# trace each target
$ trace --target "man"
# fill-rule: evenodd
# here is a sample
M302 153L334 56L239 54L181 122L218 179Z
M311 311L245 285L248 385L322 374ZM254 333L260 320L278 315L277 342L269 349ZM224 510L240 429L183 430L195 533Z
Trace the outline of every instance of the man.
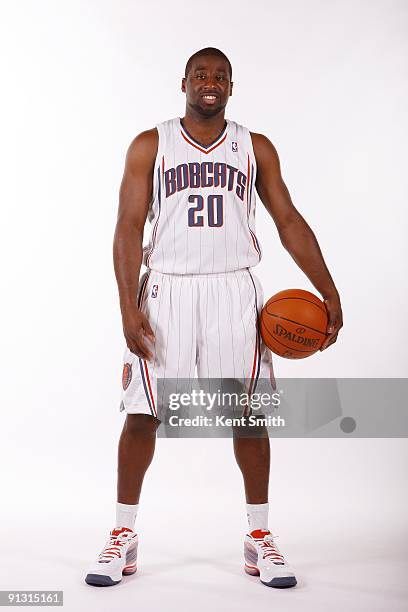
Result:
M200 378L249 380L249 389L254 391L258 378L273 376L270 352L261 340L257 324L263 302L262 287L250 269L261 259L261 250L255 234L255 188L277 227L282 243L323 297L329 314L328 334L322 350L334 343L342 323L340 299L313 232L293 205L281 176L278 155L271 142L264 135L251 133L241 125L225 119L225 109L233 87L231 63L219 49L207 48L197 52L188 60L181 88L186 95L186 116L165 122L137 136L129 147L120 194L119 212L114 243L114 259L126 345L122 382L123 396L121 407L127 414L119 445L118 462L118 491L116 524L105 547L87 574L86 583L94 585L114 585L125 575L136 572L137 536L134 529L143 478L153 456L158 416L157 379L191 379L196 366ZM234 451L244 481L249 529L245 541L245 568L248 573L258 575L264 584L274 587L295 586L296 578L279 551L268 527L269 440L267 436L256 437L234 436ZM149 246L142 248L143 231L147 217L153 225ZM139 281L141 263L148 268Z

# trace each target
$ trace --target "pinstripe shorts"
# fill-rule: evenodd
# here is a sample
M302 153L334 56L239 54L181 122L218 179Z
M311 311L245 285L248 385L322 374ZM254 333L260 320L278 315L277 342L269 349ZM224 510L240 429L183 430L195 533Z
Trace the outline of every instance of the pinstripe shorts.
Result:
M147 414L160 418L160 410L167 408L160 405L156 386L160 379L179 380L234 380L243 385L248 393L254 393L259 379L273 379L272 354L261 339L258 322L263 303L263 292L260 282L249 268L224 273L175 275L165 274L149 269L141 276L138 294L138 306L146 315L155 335L155 342L149 345L152 355L151 361L141 359L126 347L123 364L121 409L130 414Z

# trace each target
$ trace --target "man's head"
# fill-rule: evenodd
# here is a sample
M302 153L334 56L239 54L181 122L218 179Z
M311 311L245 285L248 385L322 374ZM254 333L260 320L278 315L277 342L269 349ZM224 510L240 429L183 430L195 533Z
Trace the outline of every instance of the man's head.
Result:
M187 62L185 70L185 75L182 81L182 91L186 93L186 103L198 113L207 116L215 115L224 110L229 97L232 93L232 69L230 61L224 53L216 48L208 47L194 53Z

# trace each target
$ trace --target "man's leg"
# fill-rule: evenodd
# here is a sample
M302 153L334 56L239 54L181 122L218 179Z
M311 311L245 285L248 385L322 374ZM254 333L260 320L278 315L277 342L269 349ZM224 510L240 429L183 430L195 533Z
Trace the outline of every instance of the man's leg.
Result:
M242 431L234 430L234 451L237 462L243 476L247 504L264 504L268 502L268 493L270 462L270 450L269 437L265 428L265 435L263 430L259 437L245 436Z
M149 415L141 414L128 414L123 428L119 443L118 454L118 474L117 497L118 503L131 505L138 504L144 476L152 460L154 453L156 437L156 431L160 421Z
M273 537L268 527L268 491L270 456L269 438L265 427L259 430L260 437L250 437L251 434L243 432L244 427L238 431L234 431L234 449L237 462L243 475L247 505L246 504L249 527L244 544L245 572L251 575L260 576L261 582L267 586L281 588L291 587L297 584L296 577L276 545Z
M134 530L134 525L138 507L139 498L144 476L152 460L155 446L156 430L160 422L152 416L145 414L128 414L120 437L118 453L118 501L116 511L116 526L111 532L108 540L104 548L87 573L85 580L88 584L98 586L111 586L121 581L123 575L129 575L136 572L138 537Z

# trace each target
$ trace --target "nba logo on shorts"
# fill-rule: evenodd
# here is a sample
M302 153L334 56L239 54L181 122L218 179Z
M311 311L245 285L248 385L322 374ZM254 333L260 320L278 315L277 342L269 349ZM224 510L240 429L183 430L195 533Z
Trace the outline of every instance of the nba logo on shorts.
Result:
M238 143L236 141L232 141L232 150L233 152L237 152L238 150Z
M156 284L152 286L152 290L151 295L152 298L156 298L157 297L158 289L158 285Z

